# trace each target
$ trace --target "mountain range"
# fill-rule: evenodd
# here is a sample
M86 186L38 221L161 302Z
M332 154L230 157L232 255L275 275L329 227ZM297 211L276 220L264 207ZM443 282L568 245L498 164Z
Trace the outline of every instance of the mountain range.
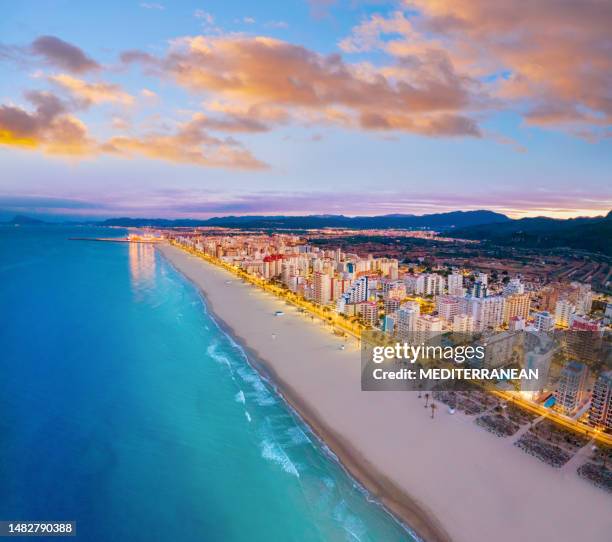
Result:
M98 222L89 221L77 223L104 226L135 227L222 227L242 229L283 229L288 230L324 228L328 227L354 229L404 229L427 228L439 230L449 237L480 240L503 246L518 246L528 248L558 248L565 247L612 255L612 211L605 216L558 219L543 217L512 219L503 214L486 210L458 211L423 215L393 214L378 216L313 215L305 216L265 215L216 217L202 220L197 219L113 218ZM10 220L7 224L24 225L46 224L41 220L19 215Z
M525 218L498 223L493 227L485 224L473 225L455 229L447 234L452 237L468 239L485 240L498 245L510 245L531 248L556 248L565 247L612 255L612 210L606 216L594 217L581 217L569 219L556 219L545 217Z
M216 217L204 220L184 219L173 220L148 218L115 218L104 221L103 225L140 227L145 226L170 227L187 227L204 226L213 227L275 229L313 229L330 227L339 228L362 229L385 228L440 228L444 229L506 222L510 220L506 215L486 210L458 211L444 213L421 215L394 214L378 216L361 216L351 217L342 215L274 216L238 216Z

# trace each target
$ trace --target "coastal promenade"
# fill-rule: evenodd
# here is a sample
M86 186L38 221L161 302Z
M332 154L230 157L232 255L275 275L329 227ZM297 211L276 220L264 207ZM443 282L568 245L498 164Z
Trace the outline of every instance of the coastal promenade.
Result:
M217 258L214 258L204 252L200 252L187 248L176 243L171 243L176 247L221 268L225 269L239 278L254 285L263 290L277 296L292 305L323 321L330 326L341 335L346 334L360 341L361 339L361 333L366 329L363 325L356 321L352 321L334 312L310 302L288 290L280 287L270 282L248 273L237 267Z
M213 315L246 349L252 362L271 379L279 391L338 457L344 466L379 500L427 541L504 542L519 540L551 540L597 542L607 539L612 529L609 495L581 478L573 471L554 469L519 450L509 442L478 428L471 418L460 413L451 415L441 408L433 420L415 392L361 392L359 350L354 341L345 342L345 349L340 349L343 339L330 332L330 327L311 319L276 296L242 280L234 280L236 275L168 244L156 246L174 266L200 288ZM279 309L284 312L283 318L274 316Z

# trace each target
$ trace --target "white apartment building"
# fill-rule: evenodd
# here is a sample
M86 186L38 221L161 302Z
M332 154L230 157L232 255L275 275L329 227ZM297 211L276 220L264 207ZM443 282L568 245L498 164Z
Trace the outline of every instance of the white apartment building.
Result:
M543 311L535 313L534 318L534 326L536 331L545 333L551 331L554 327L554 317L547 311Z
M458 314L453 317L452 324L452 331L455 333L472 333L474 330L474 325L473 316L466 314Z
M418 275L416 283L416 293L419 295L442 295L444 292L446 279L440 275L432 273Z
M416 327L416 320L420 315L420 305L416 302L406 302L400 306L396 313L395 328L398 338L403 341L407 341L411 339Z
M505 299L501 295L481 298L472 298L469 304L471 310L467 311L473 317L474 327L474 331L482 331L491 328L495 329L502 325L504 313Z
M460 297L465 295L465 290L463 286L463 275L456 273L451 273L447 278L447 288L449 295L456 296Z
M555 325L562 327L569 327L572 317L576 311L576 307L567 299L561 299L556 303L555 310Z

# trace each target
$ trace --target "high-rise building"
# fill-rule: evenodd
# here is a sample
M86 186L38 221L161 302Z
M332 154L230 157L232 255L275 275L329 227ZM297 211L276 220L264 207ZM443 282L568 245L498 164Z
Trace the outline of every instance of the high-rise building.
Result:
M570 323L569 330L564 333L566 351L566 355L588 362L595 363L602 357L603 335L603 329L598 322L579 315L573 314L570 319Z
M415 319L414 340L414 344L419 344L431 342L435 338L441 335L443 331L443 321L438 317L430 315L420 315Z
M416 327L416 320L420 314L420 305L416 302L406 302L400 306L396 313L395 329L399 339L405 341L411 341Z
M501 333L495 334L484 341L484 359L479 361L484 367L491 368L496 368L504 366L512 361L520 334L510 331L506 331Z
M542 311L534 314L534 326L538 332L545 333L551 331L554 327L554 317L547 311Z
M529 293L516 293L508 295L505 299L504 312L504 316L503 320L505 324L508 324L511 318L515 317L519 317L525 320L529 317L530 306L531 302L531 297Z
M368 293L368 276L363 276L356 280L347 290L344 295L348 304L353 304L368 300L367 299Z
M555 322L556 326L565 328L570 326L570 320L572 316L576 310L573 304L569 300L565 299L561 299L557 301L555 308Z
M572 291L570 294L570 298L573 302L576 308L576 312L581 315L587 315L591 312L592 304L592 296L591 285L577 282L573 282L570 284Z
M460 310L460 307L458 299L452 296L439 296L436 300L436 309L440 317L444 319L447 323L451 323L455 315L459 314Z
M331 289L332 279L330 275L322 272L315 272L313 284L313 301L321 305L327 305L331 300Z
M589 411L589 424L597 428L608 430L612 430L612 371L607 371L599 376L593 388L591 399L591 403Z
M441 295L444 293L445 283L445 279L443 276L433 273L428 273L417 276L415 292L419 295Z
M584 364L573 360L568 362L561 372L555 393L556 402L555 408L565 414L570 415L576 412L583 404L587 397L587 389L588 367Z
M396 313L400 306L400 301L396 299L390 298L385 300L384 301L384 311L386 315L390 315Z
M463 287L463 276L459 273L451 273L447 278L447 287L449 295L462 297L465 293L465 289Z
M473 317L474 327L474 331L482 331L488 328L495 329L502 325L504 313L505 299L500 296L493 296L482 298L472 298L469 304L471 309L467 312Z
M487 284L478 280L473 283L471 290L471 295L476 298L483 298L487 296L488 289Z
M379 324L377 303L373 301L364 301L359 304L361 318L364 324L371 327L375 327Z
M452 331L455 333L464 333L468 334L474 332L474 327L473 318L471 315L463 314L458 314L453 317L452 326Z

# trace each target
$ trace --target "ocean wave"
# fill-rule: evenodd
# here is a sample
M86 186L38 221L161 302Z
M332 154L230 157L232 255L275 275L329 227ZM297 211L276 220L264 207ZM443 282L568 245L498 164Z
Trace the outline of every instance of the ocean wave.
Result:
M350 512L346 501L341 500L334 509L332 516L341 526L346 533L350 535L351 540L361 541L362 537L367 534L367 530L363 522L356 516Z
M235 396L235 400L240 403L245 404L245 396L243 391L241 390L239 390L237 394Z
M253 391L246 394L249 398L251 398L260 406L272 406L278 402L255 371L249 368L241 367L237 370L238 375L245 383L249 384Z
M231 363L228 357L223 354L218 352L217 349L218 343L212 343L207 349L207 354L218 363L226 365L230 370L232 367Z
M287 428L287 433L289 437L292 444L297 445L307 444L311 443L311 441L304 431L298 426L296 426Z
M252 420L251 416L248 411L245 410L245 417L246 417L248 422L250 423Z
M291 460L285 451L276 443L268 439L264 439L260 444L262 457L279 465L286 472L299 478L300 476L299 472L295 464Z

